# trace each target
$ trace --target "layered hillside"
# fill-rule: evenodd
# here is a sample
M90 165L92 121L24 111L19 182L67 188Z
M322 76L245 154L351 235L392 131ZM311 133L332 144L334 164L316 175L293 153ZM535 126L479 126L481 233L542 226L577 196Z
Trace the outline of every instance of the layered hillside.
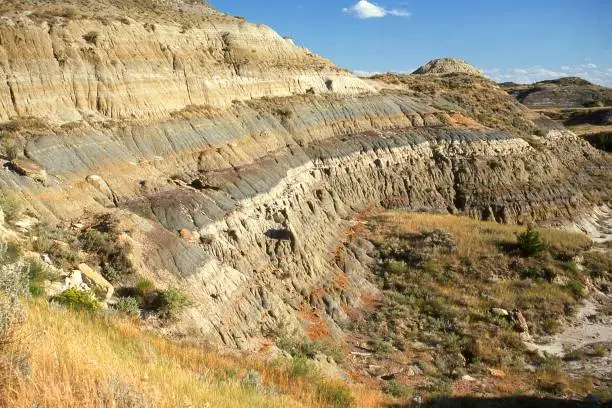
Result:
M128 289L141 277L152 279L158 287L181 287L193 302L172 330L207 337L230 346L254 348L263 335L279 329L303 331L320 324L331 335L341 335L338 324L349 319L342 306L360 304L362 291L369 286L360 275L344 276L332 260L355 216L371 206L457 213L507 223L532 220L564 220L581 216L610 199L609 160L570 132L518 104L493 82L468 74L387 76L364 81L264 27L188 2L149 2L165 9L138 14L140 2L106 1L91 4L88 12L72 11L67 3L43 6L21 1L0 19L0 123L6 171L0 172L0 190L25 204L29 219L76 230L87 230L100 214L111 213L121 220L120 240L130 242L132 271L112 283Z
M578 135L583 137L595 147L610 152L612 148L612 89L593 84L580 78L571 77L539 82L532 85L502 84L505 89L520 102L554 120L558 121Z
M612 90L605 87L593 84L583 79L575 77L567 77L554 80L543 81L528 85L524 85L508 83L502 85L520 102L531 108L537 109L554 108L586 108L612 106Z

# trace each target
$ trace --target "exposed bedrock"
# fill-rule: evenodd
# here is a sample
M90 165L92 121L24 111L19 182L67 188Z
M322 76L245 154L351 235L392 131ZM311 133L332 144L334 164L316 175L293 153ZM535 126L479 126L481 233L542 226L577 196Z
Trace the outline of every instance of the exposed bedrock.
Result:
M32 213L48 223L78 221L106 212L117 212L131 228L136 271L155 280L158 287L180 286L196 301L176 330L193 328L230 346L249 347L260 334L281 327L308 331L313 326L341 335L338 324L347 319L342 305L360 303L360 293L372 290L360 271L367 258L363 251L346 243L345 233L362 210L376 206L459 213L500 222L571 218L610 200L609 158L564 129L537 118L483 77L473 87L469 77L454 76L429 83L427 75L418 76L427 86L420 88L411 80L394 84L365 82L263 27L214 13L189 29L176 24L106 21L80 19L33 23L26 17L0 20L0 124L15 144L0 173L0 191L24 199ZM464 94L454 85L462 83L474 92ZM500 122L507 131L491 129Z
M332 63L281 37L268 27L253 24L231 17L212 16L187 30L179 25L170 25L120 21L76 20L34 23L25 17L20 20L0 20L0 122L15 116L37 116L60 122L67 122L90 118L162 118L189 105L228 106L233 101L269 96L287 96L295 94L328 92L351 93L372 90L363 81L336 67Z
M350 273L352 252L348 251L345 271L339 271L332 259L356 213L371 205L463 213L502 222L515 222L521 219L570 218L605 198L606 191L587 166L595 166L600 155L569 132L554 130L535 147L524 140L499 131L482 128L462 128L445 125L448 114L420 104L409 97L394 95L364 95L350 98L314 97L236 104L226 111L181 116L160 124L126 126L115 129L90 129L82 135L44 135L27 143L26 155L49 173L46 185L14 172L0 172L3 187L16 186L42 215L67 220L117 208L129 211L136 226L133 233L141 269L163 285L181 285L197 302L190 312L189 325L228 344L247 348L251 339L263 331L284 325L290 328L306 327L301 316L313 307L319 309L331 330L345 318L341 303L359 302L359 293L368 286L359 273ZM278 109L294 112L278 114Z

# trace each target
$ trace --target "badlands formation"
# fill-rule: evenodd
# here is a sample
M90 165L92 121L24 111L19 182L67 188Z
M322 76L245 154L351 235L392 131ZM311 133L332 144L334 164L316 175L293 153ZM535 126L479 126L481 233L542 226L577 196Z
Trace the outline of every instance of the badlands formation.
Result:
M372 289L356 271L357 255L343 247L344 233L364 210L379 207L454 213L506 223L534 221L560 222L583 217L610 199L609 158L564 128L518 104L497 85L478 75L475 68L438 71L439 63L430 63L416 76L387 76L362 80L263 26L185 1L164 2L164 12L137 12L140 3L106 1L89 4L90 13L71 9L69 4L46 5L28 1L6 7L0 22L0 132L13 143L2 159L0 191L26 204L30 218L61 227L87 225L99 214L114 213L123 223L122 240L130 241L136 275L152 279L158 287L180 287L194 302L172 330L195 333L232 347L251 348L264 333L283 327L298 331L307 329L303 314L315 309L333 334L347 318L342 305L358 306L363 292ZM346 251L343 271L333 261L339 251Z

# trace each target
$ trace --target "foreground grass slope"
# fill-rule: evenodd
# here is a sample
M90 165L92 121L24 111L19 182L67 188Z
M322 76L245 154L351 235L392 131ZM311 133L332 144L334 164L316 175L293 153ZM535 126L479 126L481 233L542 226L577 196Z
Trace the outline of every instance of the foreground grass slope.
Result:
M377 406L381 399L377 394L355 387L351 390L344 384L324 379L313 369L296 369L290 361L266 361L259 357L225 356L203 345L175 342L144 332L138 323L128 318L77 311L38 300L27 303L27 319L15 334L14 341L2 347L3 360L10 360L13 364L3 365L0 407L11 407L159 407L335 407L350 406L357 399L360 406Z

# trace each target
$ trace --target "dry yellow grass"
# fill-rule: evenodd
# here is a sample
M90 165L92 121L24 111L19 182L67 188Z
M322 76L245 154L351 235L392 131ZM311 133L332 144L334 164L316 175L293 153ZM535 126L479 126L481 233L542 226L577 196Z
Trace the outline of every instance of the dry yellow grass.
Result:
M29 355L30 375L14 376L10 384L6 384L3 406L20 407L44 406L48 408L124 407L136 408L140 406L167 407L321 407L327 406L317 391L317 384L326 380L291 376L284 364L268 364L256 358L239 358L221 355L197 345L179 344L145 332L133 321L116 317L94 316L54 306L42 301L30 302L27 322L21 329L25 340L13 345L11 352L16 355ZM359 406L370 407L379 406L381 401L379 393L353 386L352 394ZM264 384L273 386L276 391L268 395L244 384L242 377L250 370L256 370L262 375Z
M470 259L474 259L491 254L496 248L497 243L509 243L516 242L516 234L526 231L524 226L501 224L493 222L487 222L459 216L443 214L413 213L398 211L385 213L375 218L378 225L374 239L380 241L391 235L412 234L421 232L425 229L431 230L440 229L451 233L455 239L458 253L463 257ZM586 235L562 230L544 228L538 230L544 240L558 249L575 248L587 248L591 245L591 241Z

